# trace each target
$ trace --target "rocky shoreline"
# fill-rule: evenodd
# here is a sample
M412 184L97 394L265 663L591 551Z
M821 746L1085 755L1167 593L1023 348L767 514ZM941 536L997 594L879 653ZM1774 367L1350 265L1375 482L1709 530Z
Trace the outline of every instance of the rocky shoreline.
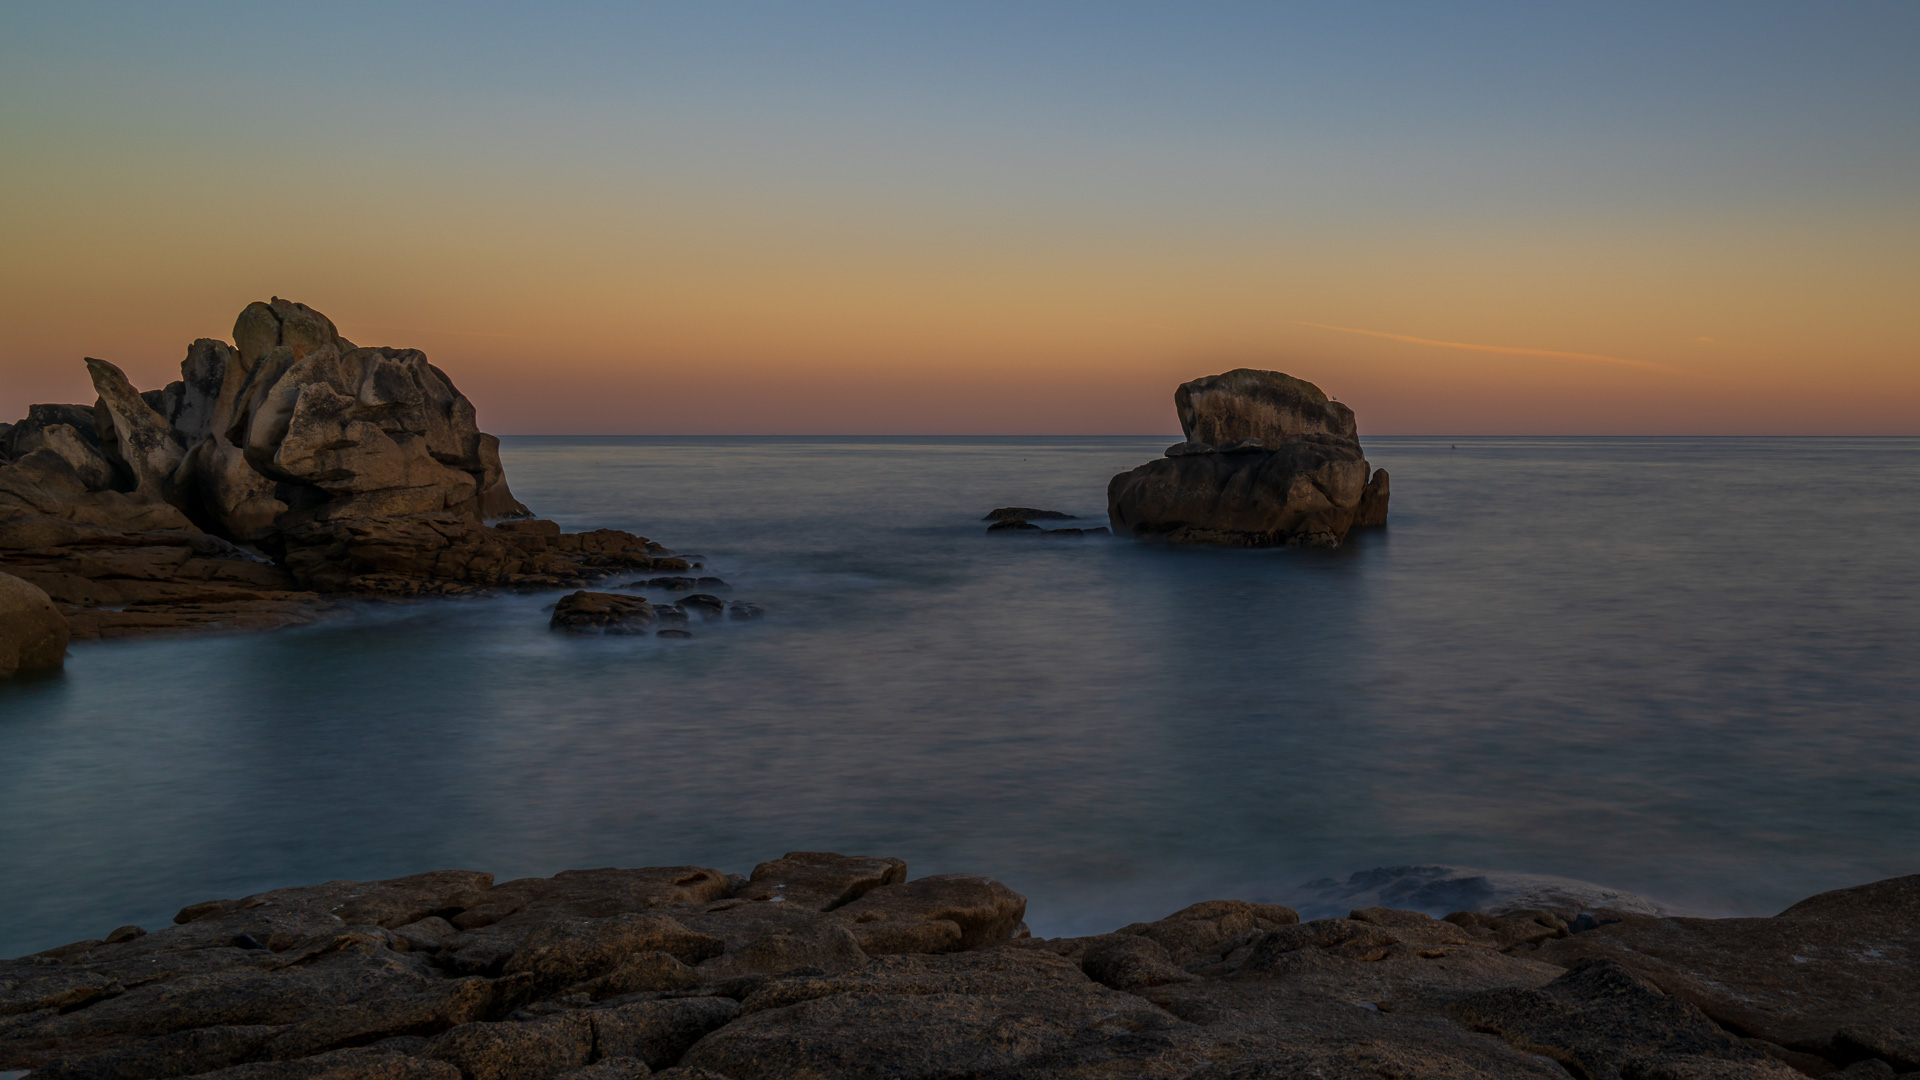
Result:
M740 875L700 866L583 870L495 884L488 873L443 871L378 882L336 882L189 905L164 929L129 928L0 964L0 1070L28 1070L32 1080L211 1077L221 1080L549 1080L888 1077L1423 1078L1527 1077L1638 1080L1888 1076L1920 1070L1920 874L1821 894L1768 918L1670 918L1612 909L1496 907L1436 917L1382 906L1306 922L1282 906L1220 899L1094 937L1035 939L1025 930L1026 899L991 878L952 873L910 880L902 860L796 851Z
M478 429L473 404L417 349L356 346L323 314L297 302L277 298L248 305L236 320L232 342L201 338L188 347L179 380L157 390L137 391L118 367L99 359L85 361L98 398L93 404L38 404L20 422L0 425L0 577L21 581L0 592L0 676L58 666L68 641L162 632L266 629L310 622L352 598L395 599L479 594L492 590L577 589L602 578L633 571L680 572L694 566L645 536L607 528L571 534L533 516L508 489L495 437Z

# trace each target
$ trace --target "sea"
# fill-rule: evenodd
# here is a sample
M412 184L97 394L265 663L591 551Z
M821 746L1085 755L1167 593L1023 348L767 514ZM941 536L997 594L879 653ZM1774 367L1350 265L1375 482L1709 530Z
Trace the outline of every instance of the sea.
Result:
M1369 460L1392 473L1391 523L1331 551L1172 548L1117 538L987 534L982 515L1011 504L1078 515L1055 526L1104 526L1106 481L1175 441L1163 438L507 438L502 453L516 495L566 528L632 529L695 558L765 617L692 624L692 638L567 635L547 628L556 592L362 606L316 625L274 632L77 643L61 676L0 683L0 957L36 951L132 924L163 926L182 905L292 885L467 867L505 879L586 867L695 864L740 873L793 849L899 856L911 874L984 873L1026 895L1036 935L1102 932L1208 898L1286 899L1304 882L1387 865L1446 864L1586 879L1706 915L1768 915L1812 893L1920 871L1920 439L1770 438L1367 438Z

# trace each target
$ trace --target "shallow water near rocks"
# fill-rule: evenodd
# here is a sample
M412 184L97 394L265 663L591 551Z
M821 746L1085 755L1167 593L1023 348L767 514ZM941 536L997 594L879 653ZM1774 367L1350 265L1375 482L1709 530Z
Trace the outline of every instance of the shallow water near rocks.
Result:
M516 494L567 528L624 527L699 556L765 619L691 624L691 640L550 634L545 609L559 593L382 606L290 632L81 644L62 676L0 685L0 957L166 920L184 904L280 886L461 867L515 877L576 867L693 863L739 872L795 848L902 856L913 874L989 873L1029 896L1035 933L1100 932L1213 896L1286 900L1299 883L1381 865L1439 862L1584 878L1710 914L1770 914L1807 894L1920 869L1920 439L1366 439L1369 460L1393 473L1392 525L1333 552L1176 550L1124 541L985 535L981 515L1004 504L1057 508L1103 523L1106 479L1157 454L1172 438L515 438L502 449Z

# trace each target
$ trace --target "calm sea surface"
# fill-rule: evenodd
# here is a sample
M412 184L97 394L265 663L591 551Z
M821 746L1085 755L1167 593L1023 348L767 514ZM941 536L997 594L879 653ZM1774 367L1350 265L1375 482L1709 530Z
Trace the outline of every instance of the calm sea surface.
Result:
M507 471L521 499L569 528L619 526L697 554L769 617L696 629L695 640L563 637L545 629L551 594L385 607L292 632L77 645L61 678L0 684L0 957L167 919L183 904L286 885L464 867L513 877L587 866L695 863L738 872L795 848L902 856L912 872L979 871L1026 893L1037 934L1101 931L1208 897L1277 897L1304 880L1394 863L1441 862L1587 878L1711 913L1768 913L1822 889L1920 871L1920 439L1367 439L1370 460L1393 473L1392 527L1335 551L1220 551L983 535L982 513L1015 503L1103 518L1106 479L1163 449L1163 439L515 439L506 440Z

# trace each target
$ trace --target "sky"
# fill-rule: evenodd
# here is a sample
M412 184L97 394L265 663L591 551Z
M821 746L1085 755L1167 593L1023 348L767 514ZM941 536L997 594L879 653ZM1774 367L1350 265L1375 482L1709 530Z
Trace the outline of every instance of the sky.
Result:
M322 309L358 344L420 347L475 401L484 428L502 434L1145 434L1177 432L1170 395L1179 381L1239 366L1275 368L1312 381L1356 410L1365 434L1920 434L1920 3L1885 3L1015 3L197 3L0 2L0 418L17 418L32 401L91 401L82 356L109 358L147 389L172 380L192 338L227 337L243 305L278 294Z

